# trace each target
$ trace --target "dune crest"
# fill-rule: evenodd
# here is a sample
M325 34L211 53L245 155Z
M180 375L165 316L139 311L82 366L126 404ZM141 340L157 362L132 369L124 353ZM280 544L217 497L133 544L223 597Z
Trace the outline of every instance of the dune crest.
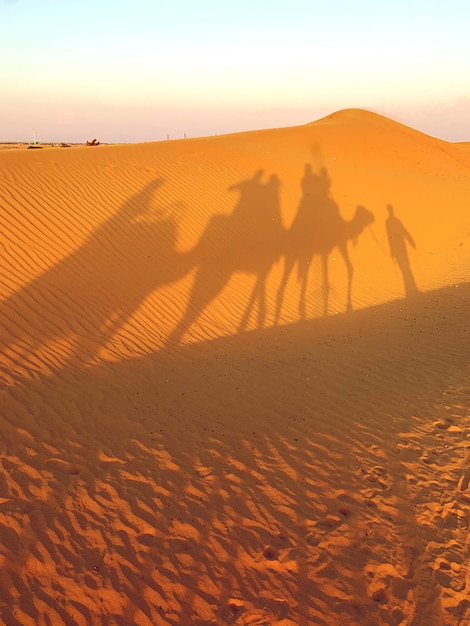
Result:
M0 567L0 622L23 625L108 623L113 625L196 624L460 624L469 618L468 575L470 384L468 368L468 322L470 226L468 216L470 153L467 146L440 141L383 117L361 110L346 110L303 126L178 141L57 150L0 152Z

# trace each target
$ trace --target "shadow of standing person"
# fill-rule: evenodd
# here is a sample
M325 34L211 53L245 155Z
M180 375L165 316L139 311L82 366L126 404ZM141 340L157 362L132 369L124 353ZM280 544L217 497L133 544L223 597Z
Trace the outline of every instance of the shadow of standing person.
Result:
M415 249L416 247L415 241L399 219L395 215L393 206L388 203L387 208L389 215L386 221L386 228L391 257L395 260L402 274L405 291L406 296L410 296L418 291L414 277L411 270L408 252L407 243Z

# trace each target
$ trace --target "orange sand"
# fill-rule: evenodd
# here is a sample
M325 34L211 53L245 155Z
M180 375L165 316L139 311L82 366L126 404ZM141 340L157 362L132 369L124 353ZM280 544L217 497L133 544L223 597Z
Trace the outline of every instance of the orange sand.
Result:
M57 150L5 150L0 153L0 445L0 620L7 625L302 625L470 625L470 398L468 321L470 288L470 145L446 143L369 112L347 110L305 126L170 142Z

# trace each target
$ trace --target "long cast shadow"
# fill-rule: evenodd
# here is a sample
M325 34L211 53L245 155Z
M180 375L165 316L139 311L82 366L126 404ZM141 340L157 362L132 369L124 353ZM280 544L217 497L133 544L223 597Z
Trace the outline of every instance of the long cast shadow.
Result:
M176 250L178 225L170 210L161 208L157 219L146 220L146 214L153 201L154 193L165 183L160 178L151 182L122 206L115 214L92 233L81 247L0 303L0 319L3 329L0 345L0 352L5 353L9 348L26 361L50 341L65 339L73 345L65 357L67 366L85 366L111 338L120 330L150 293L159 286L176 281L190 270L190 257Z
M279 179L274 174L264 183L262 179L264 174L263 170L258 170L252 178L231 186L228 190L239 192L239 200L230 215L218 214L212 216L207 226L193 250L187 254L191 257L192 265L197 267L194 283L182 318L168 338L168 344L178 343L191 324L196 321L209 304L219 295L234 273L240 271L256 275L256 281L247 306L240 323L239 329L244 330L253 312L257 307L257 327L262 328L265 322L266 313L265 290L266 280L273 263L280 257L283 232L279 198Z
M318 254L321 258L322 269L323 314L328 316L329 295L330 285L329 281L328 258L334 247L338 248L345 262L348 279L346 310L352 310L352 293L353 267L349 257L348 246L349 240L355 242L364 229L374 221L374 215L363 206L358 206L352 220L348 221L342 217L338 206L331 195L331 182L326 168L321 168L317 174L313 172L310 164L306 164L301 184L302 195L296 216L285 238L284 251L284 271L277 294L276 311L276 322L280 318L286 286L296 265L300 284L299 305L299 317L306 320L306 296L310 268L313 257Z
M420 451L410 446L409 432L423 427L447 386L457 380L468 362L465 350L455 351L455 338L465 332L464 308L468 300L468 285L419 295L416 308L404 315L402 301L351 313L347 321L337 316L293 324L280 335L278 327L186 347L175 360L162 352L123 363L108 363L84 372L63 372L2 391L2 463L0 467L0 535L3 583L0 593L0 617L8 624L61 620L70 626L101 619L125 626L146 623L179 624L190 615L203 626L217 619L233 624L242 616L267 623L289 618L303 626L355 619L387 624L398 624L384 596L369 590L379 564L386 569L385 595L400 607L412 592L417 624L421 615L439 614L440 585L431 568L449 543L450 525L435 527L440 550L423 558L428 533L416 518L399 477L417 463ZM344 342L341 363L335 345L323 339L353 334L355 342ZM298 368L306 352L314 354L320 344L323 358ZM216 419L206 414L215 398L219 399ZM462 448L442 447L442 454L462 453ZM341 417L340 429L327 415ZM437 446L440 432L430 436ZM305 385L305 372L313 378ZM341 389L345 400L337 404Z
M389 216L386 221L386 229L389 245L391 257L397 264L402 275L405 293L408 296L415 294L418 290L411 268L408 252L407 244L416 249L416 243L399 218L396 217L393 206L388 203L387 209Z

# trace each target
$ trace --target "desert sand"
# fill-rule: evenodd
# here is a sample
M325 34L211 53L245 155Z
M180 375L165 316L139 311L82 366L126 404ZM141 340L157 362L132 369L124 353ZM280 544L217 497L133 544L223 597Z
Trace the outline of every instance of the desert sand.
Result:
M348 109L303 126L156 143L0 152L0 622L9 625L337 625L470 625L470 380L469 376L470 228L470 146L443 142L376 114Z

